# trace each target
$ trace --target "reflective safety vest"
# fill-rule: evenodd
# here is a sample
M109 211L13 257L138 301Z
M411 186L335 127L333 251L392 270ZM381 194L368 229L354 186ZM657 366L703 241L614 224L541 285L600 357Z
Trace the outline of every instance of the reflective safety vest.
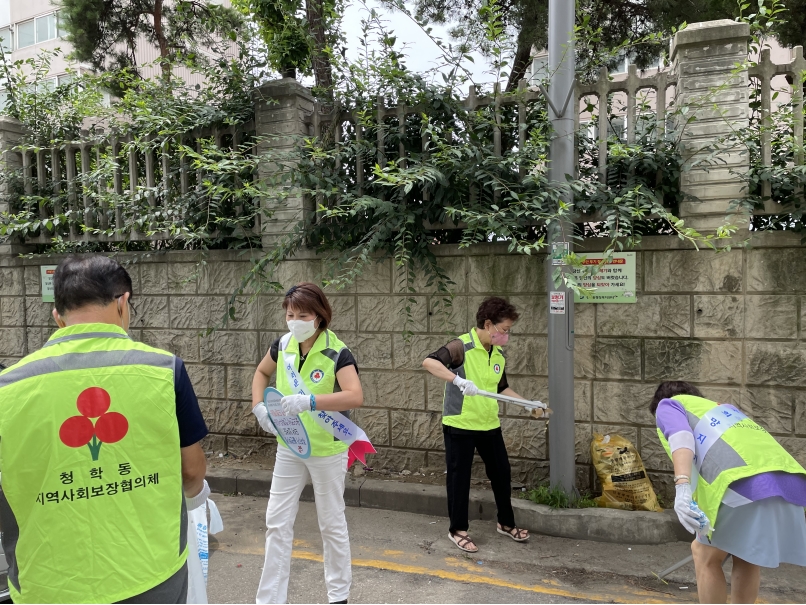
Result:
M763 473L778 471L806 475L806 470L763 428L732 406L719 404L703 398L689 395L679 395L672 398L683 406L695 438L695 458L692 473L692 484L696 481L693 497L711 522L712 527L716 528L718 510L729 487L735 481ZM659 428L658 433L663 446L671 458L671 449Z
M303 381L307 392L316 395L333 393L336 386L336 364L340 353L346 346L331 330L324 330L319 336L307 356L301 368L299 368L300 351L298 341L289 333L280 340L277 365L277 389L284 395L293 395L295 391L289 382L284 363L290 362ZM311 456L321 457L334 455L347 451L347 445L317 425L308 412L300 414L300 418L308 434L311 447ZM284 447L288 447L280 436L277 442ZM349 416L349 412L342 412L345 416Z
M11 595L15 603L111 603L141 594L170 578L186 563L186 522L174 382L174 355L133 341L118 325L80 324L58 330L41 349L0 373L0 468L3 472L0 511Z
M481 396L468 397L463 395L459 388L451 383L446 383L443 401L443 425L469 430L486 431L500 427L498 402L493 399ZM488 352L481 343L474 328L470 332L459 337L464 344L464 364L453 370L460 377L471 380L481 390L497 393L499 383L505 367L505 359L500 347L491 345L492 351Z

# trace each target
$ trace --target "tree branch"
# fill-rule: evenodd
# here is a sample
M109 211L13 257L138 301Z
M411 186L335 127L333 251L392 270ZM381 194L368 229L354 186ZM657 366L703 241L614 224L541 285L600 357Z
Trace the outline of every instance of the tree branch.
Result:
M163 4L164 0L155 0L153 17L154 19L154 32L160 51L162 75L164 80L169 81L171 76L171 68L168 62L169 51L168 46L168 42L163 30Z

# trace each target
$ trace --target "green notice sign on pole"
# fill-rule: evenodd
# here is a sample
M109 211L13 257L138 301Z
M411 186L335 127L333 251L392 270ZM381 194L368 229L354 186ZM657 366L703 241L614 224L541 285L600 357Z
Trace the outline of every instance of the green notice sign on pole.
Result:
M588 296L575 294L575 302L582 303L637 303L636 292L636 252L631 252L614 253L607 263L596 269L605 257L605 254L586 254L583 259L581 267L574 267L573 272L581 288L594 291Z
M53 265L48 265L46 266L41 266L41 290L42 302L55 302L54 293L53 280L57 266Z

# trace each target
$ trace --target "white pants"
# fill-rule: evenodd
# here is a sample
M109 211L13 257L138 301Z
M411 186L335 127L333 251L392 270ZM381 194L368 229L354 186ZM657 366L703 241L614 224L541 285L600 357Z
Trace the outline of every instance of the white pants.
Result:
M293 527L299 507L299 498L309 477L313 485L319 526L323 542L325 580L330 603L348 600L352 580L350 544L345 514L344 494L348 452L326 457L310 457L304 460L296 456L285 447L278 446L266 516L266 536L264 565L255 603L287 603L287 593L290 571L293 540Z

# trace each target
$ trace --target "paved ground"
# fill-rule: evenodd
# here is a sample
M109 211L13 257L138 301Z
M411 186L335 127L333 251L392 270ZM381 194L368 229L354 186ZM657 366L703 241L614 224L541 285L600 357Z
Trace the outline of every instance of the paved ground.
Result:
M617 545L535 536L526 544L518 544L496 533L492 522L472 522L471 530L481 553L466 557L447 539L447 522L445 518L362 508L346 508L351 539L353 563L352 603L538 603L583 602L642 603L688 603L697 601L691 564L672 575L668 585L660 582L650 575L685 557L690 551L686 542L659 546ZM224 519L225 531L211 538L209 603L253 603L262 566L266 498L215 495L214 499ZM302 503L295 527L295 539L289 595L290 603L326 603L320 539L314 504ZM804 602L806 579L800 568L786 566L764 573L761 602Z

